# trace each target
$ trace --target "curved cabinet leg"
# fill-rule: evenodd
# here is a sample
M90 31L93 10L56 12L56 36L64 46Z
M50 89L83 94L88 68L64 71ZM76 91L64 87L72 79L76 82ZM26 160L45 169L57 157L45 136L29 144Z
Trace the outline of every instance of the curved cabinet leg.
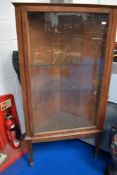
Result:
M99 152L101 142L102 138L102 133L101 133L97 135L95 140L95 144L94 157L97 157Z
M33 166L34 164L32 152L32 144L31 140L26 140L27 145L29 154L29 162L30 166Z

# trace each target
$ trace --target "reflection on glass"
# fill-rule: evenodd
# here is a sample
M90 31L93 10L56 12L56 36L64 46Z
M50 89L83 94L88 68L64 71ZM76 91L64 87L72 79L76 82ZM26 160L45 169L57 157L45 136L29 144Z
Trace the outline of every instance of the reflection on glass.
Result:
M44 132L60 130L77 128L88 127L96 125L96 117L98 106L99 97L104 64L104 58L106 39L108 24L108 15L103 14L83 13L45 13L29 12L28 17L30 49L30 63L32 94L32 108L33 114L34 128L34 132Z

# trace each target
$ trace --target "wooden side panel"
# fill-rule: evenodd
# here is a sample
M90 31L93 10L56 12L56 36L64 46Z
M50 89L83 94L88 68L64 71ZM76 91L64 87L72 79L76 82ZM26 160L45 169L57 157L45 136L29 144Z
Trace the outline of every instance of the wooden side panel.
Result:
M28 137L31 136L30 123L29 115L28 106L27 89L26 84L26 79L25 66L24 51L23 43L23 39L22 32L23 34L22 27L22 23L21 10L20 6L16 6L15 8L16 20L16 25L18 38L18 42L19 58L20 69L21 83L22 90L23 106L25 119L26 133L26 134Z
M110 79L111 72L112 66L113 57L115 44L115 37L117 25L117 9L113 9L110 14L109 30L108 31L107 41L105 58L105 64L103 76L102 87L99 103L99 105L97 117L97 128L102 129L103 129L104 125L104 122L106 114L106 108L107 104L108 94Z

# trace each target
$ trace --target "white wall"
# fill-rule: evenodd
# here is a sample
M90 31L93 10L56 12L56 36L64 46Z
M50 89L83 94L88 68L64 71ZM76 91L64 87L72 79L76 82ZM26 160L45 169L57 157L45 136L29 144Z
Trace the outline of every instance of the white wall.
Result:
M14 8L10 1L8 0L0 0L0 95L6 94L10 93L14 95L16 105L19 118L22 132L23 133L25 132L24 119L24 117L22 105L21 90L20 85L18 81L17 76L13 68L12 63L12 51L14 50L18 50L17 45L17 40L15 22L15 17Z

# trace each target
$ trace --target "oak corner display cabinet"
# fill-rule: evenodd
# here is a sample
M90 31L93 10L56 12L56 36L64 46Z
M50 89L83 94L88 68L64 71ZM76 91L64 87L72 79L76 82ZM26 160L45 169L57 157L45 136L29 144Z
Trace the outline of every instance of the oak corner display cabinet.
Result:
M116 19L117 11L115 6L109 6L89 5L49 3L14 3L16 14L16 22L18 38L19 54L22 90L26 129L26 140L29 148L30 162L32 165L32 143L37 142L41 142L59 140L97 136L97 144L96 148L98 149L100 137L103 129L108 93L108 89L111 70L112 59L114 47L116 27Z

